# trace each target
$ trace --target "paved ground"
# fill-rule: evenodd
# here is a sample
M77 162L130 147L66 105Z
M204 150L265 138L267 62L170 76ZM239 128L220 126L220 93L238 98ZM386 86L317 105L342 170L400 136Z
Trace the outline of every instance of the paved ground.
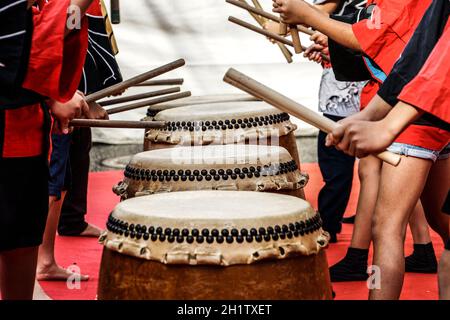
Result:
M118 169L118 167L113 167L107 164L116 162L113 160L118 157L129 156L142 151L142 144L111 145L105 144L95 143L91 151L91 171L104 171ZM311 137L301 137L297 138L297 142L301 156L301 162L304 163L317 162L317 150L316 145L317 137L313 136ZM129 159L123 158L119 163L126 163Z

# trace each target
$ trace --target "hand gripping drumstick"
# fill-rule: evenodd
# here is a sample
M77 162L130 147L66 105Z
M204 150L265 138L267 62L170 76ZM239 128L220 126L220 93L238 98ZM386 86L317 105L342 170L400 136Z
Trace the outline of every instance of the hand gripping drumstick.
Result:
M335 122L318 114L302 105L266 86L232 68L230 68L224 77L224 81L284 111L295 116L309 124L327 133L328 133L340 125ZM398 165L401 159L399 155L386 151L376 155L380 159L394 166Z
M73 127L91 127L114 128L137 129L159 128L163 128L166 125L164 121L135 121L113 120L86 119L75 119L70 121L69 125Z
M136 84L141 83L145 81L165 73L185 65L185 59L180 59L170 63L144 73L109 87L89 95L85 97L87 103L99 100L106 97L116 93L124 90Z
M255 14L273 21L279 23L281 23L281 19L277 16L263 10L260 7L256 8L253 7L248 5L241 0L242 1L232 0L226 0L226 2L239 7L248 11ZM297 25L299 26L296 26L299 31L306 34L311 36L315 32L301 25Z
M300 39L298 30L296 25L294 24L290 24L289 27L295 53L299 54L299 53L303 52L303 50ZM288 31L288 25L281 21L281 19L280 18L279 31L279 35L286 36Z
M183 92L175 94L159 97L152 99L142 101L127 105L121 106L107 110L108 115L128 111L139 108L157 104L171 101L191 96L191 91L186 91L188 92Z
M286 46L278 42L276 42L280 49L284 55L288 62L289 63L293 63L292 54L286 47ZM258 0L252 0L253 3L255 7L247 6L253 9L256 9L256 11L263 11L263 7L261 5ZM252 14L252 11L248 10L250 14L254 15L255 13ZM245 1L246 0L243 0L242 3L245 4L243 3L247 4ZM263 20L263 16L259 16L261 20L262 18ZM294 43L294 49L295 47L295 41ZM261 23L260 25L263 27L263 26Z
M256 7L257 8L251 7L251 6L247 4L246 0L231 0L234 2L231 4L237 3L238 6L245 9L246 8L257 9L255 10L261 9L258 11L262 11L262 8L258 1L259 0L252 0L252 1ZM292 54L287 47L283 44L279 42L275 42L278 46L285 58L288 63L293 63ZM251 10L247 10L250 14L261 27L264 25L266 20L263 16L256 14Z
M227 19L231 22L258 33L282 43L290 46L294 46L293 42L279 35L257 27L253 25L241 20L231 16ZM321 53L321 56L324 61L329 61L329 57ZM305 49L307 48L302 46L302 50L307 50Z
M123 97L119 98L102 101L101 101L97 103L101 106L107 106L121 103L149 98L168 94L173 93L180 92L182 88L178 87L174 87L176 88L171 88L167 89L154 91L140 94Z

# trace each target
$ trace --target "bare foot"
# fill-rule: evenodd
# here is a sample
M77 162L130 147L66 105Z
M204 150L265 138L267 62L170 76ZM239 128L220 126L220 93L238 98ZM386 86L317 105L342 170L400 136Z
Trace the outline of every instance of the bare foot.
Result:
M69 277L74 277L72 276L77 275L77 279L81 281L86 281L90 278L89 277L88 275L76 274L67 269L65 269L61 267L56 264L54 264L48 267L38 268L36 275L36 279L40 281L44 280L45 281L65 281L69 279Z
M101 234L102 230L96 226L91 224L88 224L88 225L84 231L80 233L79 237L96 237L98 238Z

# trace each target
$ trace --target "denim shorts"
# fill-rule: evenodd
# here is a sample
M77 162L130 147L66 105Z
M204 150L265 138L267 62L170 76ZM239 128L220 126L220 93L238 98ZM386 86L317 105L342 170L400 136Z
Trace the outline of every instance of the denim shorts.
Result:
M438 160L442 160L446 159L450 157L450 143L443 149L439 151L427 149L425 148L403 143L394 142L387 150L394 153L401 155L414 157L432 161L435 162Z
M50 160L50 164L49 193L50 196L54 196L60 200L62 191L67 191L70 187L72 178L71 174L69 153L72 140L72 134L63 135L57 134L52 134L52 151Z

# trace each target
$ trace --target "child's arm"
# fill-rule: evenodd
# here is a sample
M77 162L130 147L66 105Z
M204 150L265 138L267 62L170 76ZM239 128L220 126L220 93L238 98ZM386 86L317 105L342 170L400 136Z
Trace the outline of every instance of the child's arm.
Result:
M327 146L335 145L337 149L341 150L348 154L361 158L371 154L375 154L384 150L392 144L397 136L411 123L420 117L424 112L410 105L400 101L382 120L376 121L366 121L353 118L349 118L340 123L343 124L327 136L326 143Z
M279 13L283 21L288 24L306 24L321 32L340 44L356 51L361 51L361 47L352 29L353 25L331 19L328 14L323 12L302 0L273 0L273 12Z

